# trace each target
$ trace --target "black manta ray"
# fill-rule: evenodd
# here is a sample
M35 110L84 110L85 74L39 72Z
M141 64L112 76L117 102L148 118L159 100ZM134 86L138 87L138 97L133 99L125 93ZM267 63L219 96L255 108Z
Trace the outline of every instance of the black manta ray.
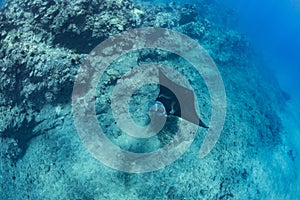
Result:
M159 68L159 79L160 91L158 96L155 102L156 111L161 114L168 115L173 115L205 128L208 128L208 126L204 124L197 114L194 103L194 95L193 91L189 89L175 83L166 77Z

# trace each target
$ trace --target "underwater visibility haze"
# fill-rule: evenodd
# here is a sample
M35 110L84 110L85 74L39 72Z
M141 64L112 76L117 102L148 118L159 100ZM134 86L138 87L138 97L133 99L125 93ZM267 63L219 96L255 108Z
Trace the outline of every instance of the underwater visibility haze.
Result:
M300 198L300 56L300 1L294 0L279 1L209 0L71 0L7 0L0 3L0 199L123 199L133 200L148 199L210 199L214 200L237 199L295 200Z

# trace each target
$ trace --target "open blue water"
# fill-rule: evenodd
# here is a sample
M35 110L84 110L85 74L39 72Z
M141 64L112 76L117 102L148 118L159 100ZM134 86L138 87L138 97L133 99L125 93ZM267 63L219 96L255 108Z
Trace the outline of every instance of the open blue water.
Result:
M230 1L222 1L225 6L235 9L239 17L239 21L238 28L247 34L251 39L256 48L264 52L270 61L270 66L275 72L282 87L294 97L299 99L299 90L298 86L300 82L300 59L299 55L300 47L300 2L291 0L285 1L240 1L228 0Z
M81 0L58 4L65 7L62 11L55 7L55 1L29 0L37 3L30 9L18 1L14 0L11 6L15 9L6 18L2 12L0 18L6 31L0 30L1 52L0 79L1 83L0 98L0 199L190 199L274 199L295 200L300 198L300 23L300 1L296 0L251 0L181 0L174 3L170 0L134 0L133 4L139 5L129 12L130 6L121 3L128 1L113 1L102 8L102 1ZM110 152L110 147L96 146L96 141L91 141L90 146L86 146L86 141L93 137L89 135L80 136L71 97L75 75L82 61L96 45L111 36L126 29L138 20L142 21L137 26L155 26L172 29L186 34L203 46L214 60L222 77L226 94L227 112L222 132L211 152L205 158L199 158L199 150L209 132L202 127L196 130L192 143L182 154L175 151L165 153L171 157L176 157L173 162L168 163L168 158L137 164L145 157L140 157L135 161L128 155L118 154L115 168L108 163L116 157L106 157L106 162L90 151ZM158 63L169 66L184 75L187 81L181 83L186 87L194 89L194 93L198 99L197 106L202 120L211 125L210 116L213 111L208 90L199 74L186 60L161 52L149 52L142 52L123 55L117 58L105 72L97 89L96 107L97 119L110 140L121 149L138 153L150 153L175 140L175 133L181 131L182 120L169 115L166 125L158 135L146 140L127 136L118 128L111 109L112 102L110 96L116 84L142 84L148 76L140 82L126 82L125 72L131 68L130 64L147 64ZM149 99L156 95L155 87L146 85L135 91L130 101L129 113L142 124L152 103ZM189 142L194 126L183 120L185 126L182 130L184 136L177 150ZM186 4L194 4L198 16L192 20L181 13L190 11ZM168 78L179 84L181 77L170 73ZM88 108L90 99L79 101ZM169 164L159 168L154 168L165 162ZM125 88L119 100L127 94ZM52 7L44 7L47 1ZM96 13L99 5L101 14ZM125 123L129 129L135 129ZM114 51L107 50L108 55ZM149 168L154 170L142 171ZM27 9L19 10L23 6ZM119 77L124 75L125 79Z

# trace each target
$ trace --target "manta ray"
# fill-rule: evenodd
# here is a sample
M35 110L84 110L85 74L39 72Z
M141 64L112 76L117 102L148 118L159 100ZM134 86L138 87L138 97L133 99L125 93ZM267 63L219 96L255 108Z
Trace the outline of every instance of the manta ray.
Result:
M166 115L164 116L173 115L179 117L192 123L204 128L209 128L199 117L196 111L195 104L194 95L193 91L178 84L172 81L166 77L159 68L159 87L160 91L155 101L154 106L156 112L160 115Z

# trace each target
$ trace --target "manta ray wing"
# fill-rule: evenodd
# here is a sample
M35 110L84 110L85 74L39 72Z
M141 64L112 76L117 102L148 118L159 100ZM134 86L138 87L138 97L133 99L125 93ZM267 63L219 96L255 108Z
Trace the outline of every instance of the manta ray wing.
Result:
M188 121L195 124L205 128L209 128L202 121L197 114L195 107L195 102L194 95L193 91L178 84L172 81L166 77L160 69L159 70L159 76L160 92L156 100L156 101L160 101L165 107L167 115L173 115L179 117Z

